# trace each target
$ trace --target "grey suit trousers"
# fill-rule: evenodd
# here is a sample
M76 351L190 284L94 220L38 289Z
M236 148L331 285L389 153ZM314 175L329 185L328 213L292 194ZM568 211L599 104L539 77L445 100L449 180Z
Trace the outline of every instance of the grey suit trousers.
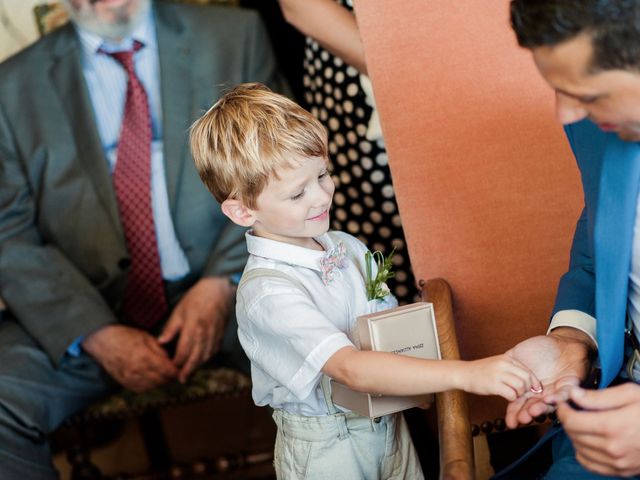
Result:
M57 479L58 475L52 464L47 436L59 426L66 418L120 388L93 358L84 353L77 357L67 355L57 369L45 353L12 317L10 313L5 313L4 319L0 319L0 480L44 480ZM237 324L233 308L225 330L220 350L215 359L227 366L249 373L249 364L237 337ZM192 278L166 285L167 299L172 310L192 283Z
M117 388L115 384L92 358L85 354L75 357L67 356L59 368L55 368L47 356L12 318L0 320L0 478L4 480L42 480L57 479L58 475L52 465L47 438L47 434L56 429L65 418Z
M53 466L47 436L53 431L68 417L120 388L93 358L83 352L79 357L66 356L59 368L55 368L48 357L14 320L8 316L0 321L0 480L47 480L60 478ZM237 324L233 314L226 328L220 351L216 358L223 364L243 371L248 374L249 364L237 338Z

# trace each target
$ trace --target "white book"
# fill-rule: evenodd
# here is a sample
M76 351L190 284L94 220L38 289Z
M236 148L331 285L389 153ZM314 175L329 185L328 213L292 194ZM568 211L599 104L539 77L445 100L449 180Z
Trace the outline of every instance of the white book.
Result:
M357 335L361 350L381 351L427 359L440 359L441 357L433 307L431 303L420 302L357 317ZM335 404L353 411L361 415L373 418L393 413L433 401L433 394L409 396L394 396L354 392L347 387L332 380L332 399Z

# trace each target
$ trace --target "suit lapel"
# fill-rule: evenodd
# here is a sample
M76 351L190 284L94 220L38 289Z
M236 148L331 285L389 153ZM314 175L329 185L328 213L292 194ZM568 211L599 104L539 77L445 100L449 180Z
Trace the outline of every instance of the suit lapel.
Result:
M624 330L627 306L628 283L640 174L640 147L634 143L620 141L612 133L604 150L598 204L595 223L594 240L596 283L596 316L598 323L597 333L602 371L602 385L607 385L618 373L623 362Z
M168 10L171 6L156 2L156 23L160 61L161 89L161 100L163 112L163 142L164 158L168 195L172 216L175 212L177 189L187 155L187 133L190 126L192 98L191 65L190 48L188 32L180 22L175 9Z
M122 228L119 218L116 200L111 181L111 177L96 126L92 108L80 64L79 44L73 27L69 24L65 27L67 31L65 35L61 35L54 47L54 53L51 67L49 71L52 83L63 107L73 133L77 153L78 161L88 173L97 194L116 230L122 235Z

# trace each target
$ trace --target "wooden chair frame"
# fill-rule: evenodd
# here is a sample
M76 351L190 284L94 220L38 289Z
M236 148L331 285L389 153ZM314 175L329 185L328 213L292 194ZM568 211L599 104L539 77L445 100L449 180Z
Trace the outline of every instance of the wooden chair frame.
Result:
M475 476L475 470L471 429L466 393L460 391L450 391L436 394L436 402L439 443L440 447L440 480L472 480ZM451 360L460 360L460 354L456 335L452 304L452 296L449 284L444 279L432 279L427 281L420 280L419 284L422 291L422 296L424 300L433 304L438 332L442 359Z

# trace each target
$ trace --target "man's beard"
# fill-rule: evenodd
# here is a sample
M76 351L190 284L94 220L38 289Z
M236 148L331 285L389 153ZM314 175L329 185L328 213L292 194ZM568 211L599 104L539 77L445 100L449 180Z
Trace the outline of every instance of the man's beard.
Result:
M71 4L71 0L62 0L65 7L71 19L80 27L105 39L118 41L130 35L135 29L150 7L150 0L139 0L138 4L131 12L128 4L113 10L113 21L107 21L97 16L94 10L94 4L100 0L90 0L90 6L84 6L78 9Z

